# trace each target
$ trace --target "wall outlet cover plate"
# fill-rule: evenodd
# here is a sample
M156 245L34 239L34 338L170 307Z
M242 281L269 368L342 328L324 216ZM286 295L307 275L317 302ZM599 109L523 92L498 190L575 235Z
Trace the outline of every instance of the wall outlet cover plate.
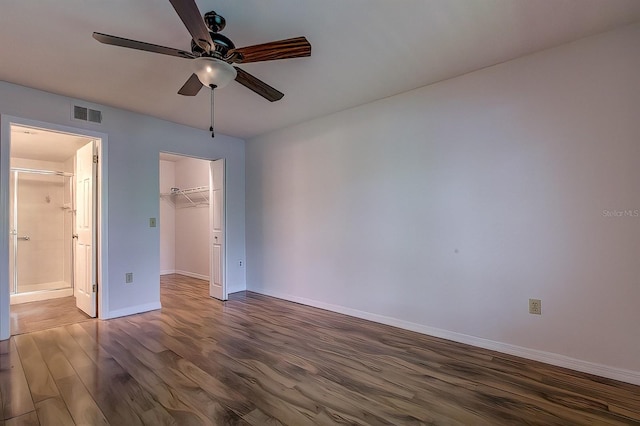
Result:
M541 315L541 300L539 299L529 299L529 312L530 314Z

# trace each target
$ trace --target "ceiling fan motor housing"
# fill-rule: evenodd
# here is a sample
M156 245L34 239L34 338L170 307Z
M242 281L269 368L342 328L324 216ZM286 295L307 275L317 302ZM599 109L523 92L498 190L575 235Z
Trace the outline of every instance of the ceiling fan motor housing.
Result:
M221 34L213 32L210 32L210 35L214 44L213 48L209 53L203 49L193 40L191 42L191 49L194 54L198 56L212 56L220 58L225 58L230 50L235 48L234 43L227 37Z

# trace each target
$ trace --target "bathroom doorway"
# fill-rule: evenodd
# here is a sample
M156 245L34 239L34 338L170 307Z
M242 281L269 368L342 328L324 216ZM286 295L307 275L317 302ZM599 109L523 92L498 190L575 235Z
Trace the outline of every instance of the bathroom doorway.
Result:
M85 320L96 316L95 280L96 272L95 250L96 228L95 188L97 181L94 164L98 140L93 137L64 133L21 125L11 124L9 194L9 285L11 312L11 334L17 334Z

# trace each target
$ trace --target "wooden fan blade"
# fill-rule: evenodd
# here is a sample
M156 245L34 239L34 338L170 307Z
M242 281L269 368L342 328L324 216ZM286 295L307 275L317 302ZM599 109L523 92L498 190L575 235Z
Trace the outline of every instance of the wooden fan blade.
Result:
M238 53L237 57L233 59L233 62L240 63L244 63L303 57L307 57L311 55L311 45L305 37L294 38L256 45L233 49L230 54Z
M189 78L181 88L177 93L184 96L193 96L197 95L203 86L196 74L194 72Z
M214 49L214 44L200 12L194 0L169 0L185 26L191 35L196 44L207 52Z
M140 50L184 58L192 59L196 57L189 52L181 50L134 40L124 38L100 33L94 32L92 37L101 43L105 44Z
M234 67L237 72L236 81L251 90L268 100L272 102L279 100L285 95L252 75L237 67Z

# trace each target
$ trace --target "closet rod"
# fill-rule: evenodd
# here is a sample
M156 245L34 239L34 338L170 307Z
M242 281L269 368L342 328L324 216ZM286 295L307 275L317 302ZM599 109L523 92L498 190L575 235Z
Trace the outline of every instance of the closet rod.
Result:
M59 171L55 171L38 169L12 167L11 172L23 173L27 173L47 175L54 175L68 177L74 177L73 173Z

